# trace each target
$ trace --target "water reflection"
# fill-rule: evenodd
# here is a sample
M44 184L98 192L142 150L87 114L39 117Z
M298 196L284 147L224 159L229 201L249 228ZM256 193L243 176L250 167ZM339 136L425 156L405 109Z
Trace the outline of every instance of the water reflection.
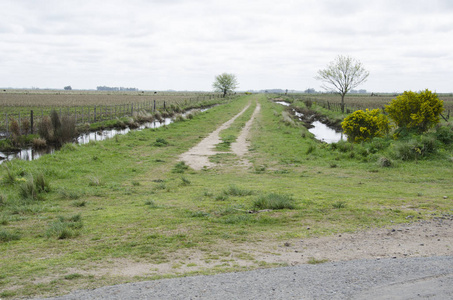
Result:
M166 118L161 122L156 121L143 123L136 129L124 128L126 129L111 129L94 132L91 132L82 134L77 138L75 143L83 145L88 143L91 141L101 141L112 138L117 135L122 135L134 130L153 129L168 125L169 125L175 121L171 118ZM0 152L0 164L4 161L9 161L13 159L18 159L30 161L38 158L46 154L51 154L58 150L54 147L49 146L45 149L40 150L32 149L31 147L23 149L18 152L8 152L6 153ZM184 117L193 112L195 110L191 110L181 115ZM203 112L209 110L206 108L197 111Z
M323 123L319 121L315 121L311 124L313 127L307 130L314 135L316 139L328 143L335 143L341 140L345 140L348 138L342 133L344 132L339 132ZM294 110L293 111L295 115L300 121L303 116L303 114ZM289 106L290 104L286 102L282 101L275 102L282 105Z

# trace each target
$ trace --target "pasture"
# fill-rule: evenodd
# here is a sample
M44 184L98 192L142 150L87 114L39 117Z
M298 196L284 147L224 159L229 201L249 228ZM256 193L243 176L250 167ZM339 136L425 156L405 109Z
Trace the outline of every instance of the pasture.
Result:
M367 228L388 227L415 220L426 220L452 212L452 169L451 151L415 161L405 161L394 158L391 168L378 163L379 153L373 152L378 145L351 145L344 143L332 147L313 140L306 128L296 123L284 123L284 106L272 102L263 95L240 97L202 113L164 128L137 131L101 142L91 142L85 145L66 144L62 150L34 161L11 161L0 168L0 295L1 299L57 295L81 288L86 289L105 285L167 277L237 271L285 265L279 258L279 251L302 239L352 232ZM193 170L178 161L178 157L244 108L250 101L259 101L262 110L252 125L250 137L251 146L246 156L253 166L244 168L238 165L238 158L225 147L210 159L219 165L213 169ZM240 130L252 113L251 108L226 131L220 134L226 143L236 139ZM267 202L282 202L286 205L268 208ZM273 263L264 259L271 256L277 258ZM304 263L311 257L303 257L299 263Z

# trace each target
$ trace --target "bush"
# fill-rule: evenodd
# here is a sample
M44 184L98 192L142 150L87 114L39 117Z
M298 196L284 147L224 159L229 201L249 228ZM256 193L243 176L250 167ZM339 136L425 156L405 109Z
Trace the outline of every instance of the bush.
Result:
M368 110L367 108L366 111L360 110L356 111L348 116L344 120L341 124L345 134L348 136L348 141L356 143L369 140L375 137L382 137L388 133L390 128L388 118L382 114L380 109Z
M34 138L32 141L32 145L34 149L43 149L47 147L47 144L45 139L43 138Z
M24 118L23 120L22 118L21 125L23 134L28 134L28 133L30 130L30 122L28 118Z
M401 95L392 100L389 105L386 105L385 111L389 114L390 118L394 121L399 128L415 129L419 133L425 132L430 128L431 128L440 121L440 115L443 110L443 101L438 98L437 94L427 90L417 93L410 91L406 91Z
M393 151L393 155L398 159L405 160L403 161L416 160L422 158L426 158L437 151L437 143L435 138L431 136L421 136L419 137L415 137L411 139L398 142L394 144Z
M448 125L446 126L438 126L436 129L435 135L437 139L438 140L444 144L447 145L453 144L453 127L452 125Z
M41 121L38 125L38 134L44 139L48 142L52 142L53 140L54 134L52 124L50 119L48 116L44 116Z

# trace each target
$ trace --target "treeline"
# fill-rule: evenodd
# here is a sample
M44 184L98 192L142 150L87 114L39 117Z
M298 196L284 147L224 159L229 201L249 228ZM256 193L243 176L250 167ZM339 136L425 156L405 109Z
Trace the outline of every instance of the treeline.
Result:
M99 86L97 86L97 90L100 91L138 91L138 89L137 88L133 88L117 87Z

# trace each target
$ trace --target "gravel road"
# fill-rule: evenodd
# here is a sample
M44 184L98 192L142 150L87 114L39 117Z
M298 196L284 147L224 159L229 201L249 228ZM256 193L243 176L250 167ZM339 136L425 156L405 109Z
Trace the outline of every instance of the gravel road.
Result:
M453 256L436 257L360 260L327 263L315 265L301 265L290 267L257 270L246 272L228 273L211 276L199 276L160 280L126 284L99 288L94 290L81 290L62 297L50 298L55 300L84 299L260 299L453 299Z

